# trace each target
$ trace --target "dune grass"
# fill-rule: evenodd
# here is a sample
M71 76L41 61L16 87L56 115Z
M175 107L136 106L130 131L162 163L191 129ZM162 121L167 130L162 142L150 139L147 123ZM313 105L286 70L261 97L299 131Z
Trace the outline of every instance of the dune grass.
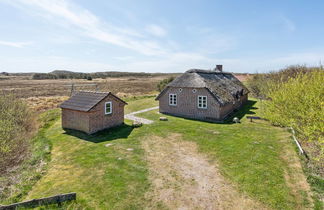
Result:
M141 144L145 137L153 135L165 137L170 133L181 133L183 139L197 143L200 152L207 154L211 162L217 162L223 175L238 189L243 193L273 209L303 209L309 207L311 202L308 197L307 189L295 187L296 178L295 174L299 174L304 179L301 169L292 168L291 164L286 160L283 154L289 150L295 158L294 148L289 137L289 133L283 129L274 127L263 121L250 122L243 118L241 124L233 124L229 121L222 124L209 123L168 116L169 121L157 121L160 115L156 110L138 115L155 121L155 123L134 129L130 126L131 122L127 121L125 125L90 136L76 131L63 131L59 120L47 130L46 135L53 145L52 157L47 174L36 184L25 199L37 198L62 193L77 192L77 202L66 204L66 208L105 209L143 209L149 201L145 196L150 187L147 165L143 149ZM130 100L126 113L157 105L153 98L143 98L139 100ZM249 101L248 105L235 116L242 117L247 114L251 115L259 110L254 101ZM131 147L132 151L126 150Z

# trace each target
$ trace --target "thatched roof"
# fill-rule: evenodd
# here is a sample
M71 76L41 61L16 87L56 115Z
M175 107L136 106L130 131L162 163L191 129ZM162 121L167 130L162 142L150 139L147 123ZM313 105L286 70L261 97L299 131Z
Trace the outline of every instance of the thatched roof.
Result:
M89 111L96 105L109 95L111 95L123 103L127 104L126 102L114 95L110 92L97 92L83 91L79 91L81 92L77 92L71 96L68 100L64 101L60 106L60 108L71 109L73 110L84 111L86 112Z
M219 103L223 105L234 101L238 95L244 95L249 92L247 88L231 73L224 72L218 71L213 70L213 71L208 70L194 69L190 69L183 74L174 79L172 82L167 85L165 91L169 87L186 88L184 87L191 88L206 88L214 97ZM158 99L164 92L163 90L157 98Z

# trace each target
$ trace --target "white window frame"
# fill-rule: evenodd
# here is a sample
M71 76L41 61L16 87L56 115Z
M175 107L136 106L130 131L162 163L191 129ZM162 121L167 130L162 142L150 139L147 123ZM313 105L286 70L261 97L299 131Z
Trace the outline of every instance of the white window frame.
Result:
M105 115L112 114L113 109L112 104L112 102L105 102L105 108L104 106L105 110L103 111L105 111ZM107 104L110 104L110 112L107 112Z
M198 95L197 98L197 107L200 109L207 109L208 105L207 96ZM205 98L205 105L203 102ZM200 104L200 100L201 98L201 102Z
M169 105L172 106L177 106L177 94L169 94Z

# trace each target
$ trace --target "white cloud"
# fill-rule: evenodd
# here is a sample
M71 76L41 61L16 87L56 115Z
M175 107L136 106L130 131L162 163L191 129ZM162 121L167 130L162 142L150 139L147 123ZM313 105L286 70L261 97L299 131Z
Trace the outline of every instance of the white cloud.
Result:
M12 42L4 41L0 41L0 45L12 47L21 48L31 44L31 42Z
M158 37L163 37L167 35L167 31L162 27L155 24L150 24L152 25L148 25L146 28L146 31L151 34Z
M81 31L82 34L100 41L104 42L136 51L146 55L157 55L164 54L167 50L152 40L144 39L144 35L130 29L117 27L104 22L91 12L72 3L66 0L19 0L20 4L14 3L7 1L9 3L20 8L29 7L27 10L31 10L38 13L38 14L54 23L63 23L73 27Z

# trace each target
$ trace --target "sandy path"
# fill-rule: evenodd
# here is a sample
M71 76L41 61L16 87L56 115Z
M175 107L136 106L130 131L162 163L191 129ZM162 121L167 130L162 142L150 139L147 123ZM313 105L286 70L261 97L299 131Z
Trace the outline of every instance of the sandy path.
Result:
M141 113L146 112L160 108L158 106L156 107L149 108L134 112L127 114L124 116L126 119L132 120L138 122L140 122L144 124L150 124L154 122L152 120L144 119L146 118L137 117L134 115Z
M262 205L239 193L221 176L216 166L208 161L205 156L197 152L197 147L195 143L181 140L181 135L175 134L171 134L168 138L164 138L156 136L152 136L144 140L143 146L146 152L146 157L149 164L150 180L152 183L152 189L145 195L150 202L147 208L150 209L165 207L169 209L265 209Z

